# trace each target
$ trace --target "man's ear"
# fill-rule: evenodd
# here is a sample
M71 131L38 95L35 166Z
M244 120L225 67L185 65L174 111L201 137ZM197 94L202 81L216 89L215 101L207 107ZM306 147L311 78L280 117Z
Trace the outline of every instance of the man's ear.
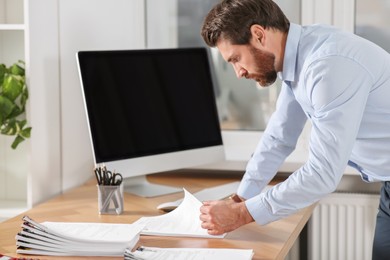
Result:
M258 44L259 44L263 45L265 42L265 31L263 27L257 24L253 24L250 28L251 33L252 37L253 43Z

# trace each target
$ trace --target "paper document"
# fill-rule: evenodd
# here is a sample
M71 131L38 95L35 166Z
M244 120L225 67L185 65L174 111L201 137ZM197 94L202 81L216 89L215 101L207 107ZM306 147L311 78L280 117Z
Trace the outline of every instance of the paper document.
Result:
M139 240L140 233L144 226L129 224L88 223L58 222L48 222L38 223L25 216L23 219L22 230L16 236L17 253L24 254L46 255L59 256L123 256L124 252L127 248L133 248Z
M249 249L234 249L212 248L167 248L145 247L141 247L133 252L126 250L125 255L125 260L136 259L164 260L172 259L177 260L222 260L230 259L239 260L251 260L253 256L253 250Z
M240 182L236 181L237 182L233 182L208 188L206 188L200 191L193 194L193 196L197 198L200 201L219 200L224 199L236 192L239 186ZM178 207L183 200L183 198L178 200L170 202L166 202L161 204L157 206L157 209L168 212Z
M143 217L133 223L146 226L145 227L140 234L146 235L169 236L197 237L214 238L222 238L227 234L219 235L220 236L209 235L206 229L201 228L201 222L199 218L200 214L200 208L202 203L189 192L184 189L184 200L176 209L163 215L151 217Z

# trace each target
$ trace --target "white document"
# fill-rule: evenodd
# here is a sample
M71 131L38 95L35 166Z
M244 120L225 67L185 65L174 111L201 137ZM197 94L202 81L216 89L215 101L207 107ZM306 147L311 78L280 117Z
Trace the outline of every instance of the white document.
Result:
M48 228L54 234L58 234L63 237L67 237L73 240L80 241L85 241L92 244L99 243L105 244L106 243L126 243L138 234L141 227L131 224L122 224L100 223L89 223L67 222L43 222L41 224Z
M240 183L239 181L229 183L225 184L216 186L210 188L206 188L200 191L193 194L193 196L197 198L199 201L220 200L228 197L237 191L238 188ZM183 200L183 198L178 200L170 202L163 203L157 206L157 209L159 209L163 211L170 211L178 207Z
M184 189L184 200L176 209L163 215L151 217L143 217L133 223L146 226L145 227L140 234L146 235L169 236L196 237L215 238L222 238L227 234L219 235L220 236L209 235L206 229L201 228L200 213L200 208L202 203L189 192Z
M126 251L125 255L125 259L137 259L160 260L189 260L187 259L196 260L225 260L229 259L240 260L251 260L253 256L253 250L249 249L233 249L211 248L166 248L146 247L142 247L133 252Z

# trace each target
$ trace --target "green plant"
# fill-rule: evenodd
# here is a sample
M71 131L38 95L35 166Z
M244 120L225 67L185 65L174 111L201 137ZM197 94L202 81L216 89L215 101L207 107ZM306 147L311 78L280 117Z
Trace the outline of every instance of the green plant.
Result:
M14 136L15 138L11 146L14 149L27 138L29 138L31 133L31 127L27 127L25 108L28 97L28 91L25 79L25 65L23 61L19 61L8 67L4 64L0 64L0 134Z

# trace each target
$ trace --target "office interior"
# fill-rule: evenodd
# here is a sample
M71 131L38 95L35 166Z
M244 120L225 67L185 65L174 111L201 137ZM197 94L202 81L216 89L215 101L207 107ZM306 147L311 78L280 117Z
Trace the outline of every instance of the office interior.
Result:
M0 221L6 220L36 205L82 184L92 178L93 157L75 57L77 50L105 50L194 47L204 46L199 35L199 27L205 14L218 0L199 1L195 0L53 0L0 0L0 63L10 64L20 59L26 62L27 80L30 93L26 117L33 128L31 137L15 150L10 149L12 139L0 135ZM215 94L225 152L225 161L193 167L197 171L233 172L243 175L246 165L274 109L281 82L267 89L257 89L253 82L236 79L232 69L221 58L216 50L210 50L216 81ZM305 250L316 259L332 259L335 250L345 252L334 244L340 236L340 230L333 230L331 226L344 226L351 216L363 212L364 218L355 223L354 232L345 232L341 236L344 240L359 235L361 243L355 243L350 250L363 259L370 256L378 196L379 184L363 184L355 170L347 168L337 191L319 203L304 230L305 236L295 250ZM385 0L276 0L291 22L301 24L324 23L333 25L367 38L389 51L390 41L389 19L390 3ZM280 169L281 174L290 174L306 160L310 125L306 126L295 151ZM296 253L292 252L288 257L296 260Z

